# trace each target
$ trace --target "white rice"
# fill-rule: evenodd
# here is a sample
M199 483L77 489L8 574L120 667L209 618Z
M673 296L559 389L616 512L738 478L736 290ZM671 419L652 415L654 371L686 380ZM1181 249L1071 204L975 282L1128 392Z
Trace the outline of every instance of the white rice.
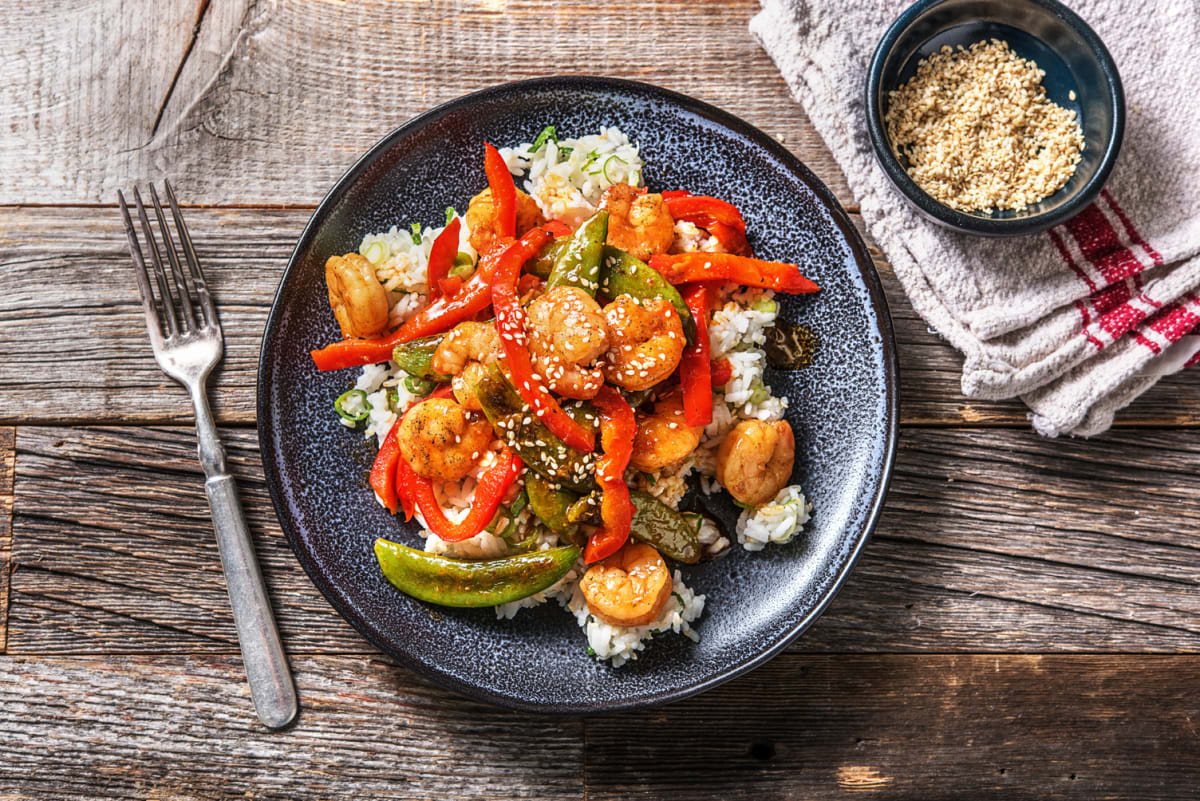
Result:
M684 635L698 642L700 637L690 626L703 612L706 596L695 594L683 581L681 573L676 569L673 578L673 593L659 617L649 625L638 627L623 627L613 626L596 619L590 612L577 582L566 605L575 615L578 623L585 631L590 653L600 660L610 660L613 667L619 667L631 660L636 660L648 641L656 634L670 631Z
M686 221L676 221L674 226L675 238L671 248L671 252L679 253L700 251L707 252L724 252L718 238L712 236L694 224Z
M757 508L744 510L740 516L736 526L737 539L744 549L750 551L760 551L768 544L785 544L798 534L810 518L811 509L799 485L791 485L781 490L772 501Z
M526 177L523 186L548 218L562 220L574 227L593 214L604 190L617 183L625 183L635 186L641 186L643 164L636 144L631 143L626 135L615 128L601 128L599 133L576 138L548 139L534 152L532 141L513 148L501 148L500 152L512 173L518 177Z

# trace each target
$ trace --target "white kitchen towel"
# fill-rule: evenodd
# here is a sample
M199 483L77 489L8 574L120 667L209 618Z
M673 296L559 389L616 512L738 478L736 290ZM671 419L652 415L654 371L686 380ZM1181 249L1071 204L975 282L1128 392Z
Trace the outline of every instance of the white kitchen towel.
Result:
M918 217L878 167L868 139L863 99L867 66L878 39L907 4L891 0L766 0L750 27L774 61L844 171L872 236L887 256L919 314L965 355L964 392L977 397L1006 398L1045 387L1040 409L1054 406L1053 418L1086 417L1088 405L1102 401L1094 387L1130 387L1129 361L1104 359L1104 350L1128 339L1141 347L1142 362L1159 355L1136 337L1133 332L1200 284L1200 267L1193 258L1200 250L1200 107L1191 96L1200 81L1200 16L1194 4L1163 0L1088 0L1074 5L1105 41L1122 75L1129 107L1122 155L1103 195L1079 217L1045 234L1017 239L988 240L956 234ZM1067 374L1091 369L1108 370L1104 380L1087 384L1069 380L1055 390L1054 383Z

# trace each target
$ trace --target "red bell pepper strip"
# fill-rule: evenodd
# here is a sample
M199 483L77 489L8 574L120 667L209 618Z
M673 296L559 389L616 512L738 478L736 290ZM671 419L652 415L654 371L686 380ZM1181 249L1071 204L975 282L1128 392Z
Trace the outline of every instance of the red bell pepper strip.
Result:
M512 382L520 395L549 430L570 447L583 452L590 452L594 446L592 434L565 412L539 379L534 376L525 327L526 315L520 304L517 288L521 268L528 259L532 258L550 237L550 233L539 227L531 230L507 248L499 258L492 287L492 303L496 318L495 324L505 356L505 363L511 374Z
M597 460L596 480L602 490L601 509L603 528L593 534L587 544L584 555L585 563L589 564L605 559L621 548L628 539L634 510L628 487L624 480L624 473L630 461L636 432L636 422L633 410L620 394L609 385L604 385L592 402L601 415L601 445L604 452Z
M711 384L715 387L724 387L732 379L732 365L729 359L724 358L712 361L710 368Z
M463 285L462 279L457 276L448 276L437 281L437 286L441 296L452 298L456 295Z
M696 342L684 350L679 365L679 373L682 390L682 401L685 421L688 426L705 426L711 423L713 414L712 379L710 357L710 344L707 329L708 316L717 290L711 284L699 283L688 287L683 294L683 299L691 313L696 329Z
M427 276L430 289L430 300L436 300L441 290L440 285L441 281L445 279L453 267L458 251L458 245L460 236L461 222L456 216L443 230L435 240L431 248L428 261Z
M425 400L437 397L449 397L452 393L451 386L447 384L439 387L427 397L414 401L398 418L390 429L380 447L370 473L369 484L384 503L385 507L394 514L397 510L397 500L403 505L407 521L412 519L412 495L404 491L400 482L401 465L408 467L407 463L402 456L398 441L398 433L403 420L408 411Z
M678 254L662 254L653 256L649 264L671 284L680 284L701 281L726 280L749 286L761 287L792 294L819 292L819 287L800 273L797 265L763 260L728 254L696 252Z
M495 147L485 142L485 171L492 198L492 202L495 215L495 234L497 239L504 241L510 240L515 237L516 227L517 199L515 184L511 174L503 158Z
M475 536L483 530L494 516L505 494L523 469L523 462L505 446L497 461L482 477L476 489L470 512L461 523L453 523L449 521L438 503L430 479L415 474L405 461L403 469L405 473L403 480L407 486L412 488L418 506L430 530L445 542L458 542Z
M666 190L660 193L665 202L676 198L692 196L689 190Z
M550 220L541 227L556 237L568 236L573 233L573 229L563 222L558 220Z
M402 415L392 426L380 447L369 475L369 484L388 510L394 514L397 510L398 499L396 485L396 474L397 464L404 461L401 455L397 437L402 419Z
M746 228L746 223L738 209L728 202L710 196L678 195L671 193L663 193L666 205L673 219L692 223L706 229L713 223L718 222L731 226L744 235Z
M745 234L734 227L720 222L713 222L707 228L708 232L716 238L725 252L741 256L752 257L753 253Z

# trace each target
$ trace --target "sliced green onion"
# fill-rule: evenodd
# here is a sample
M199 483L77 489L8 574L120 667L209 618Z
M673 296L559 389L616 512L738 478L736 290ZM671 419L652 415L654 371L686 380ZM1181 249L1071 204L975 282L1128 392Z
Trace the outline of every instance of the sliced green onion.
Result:
M644 476L651 486L655 485L657 480L655 475L651 473L647 472L642 472L643 476Z
M421 234L422 228L418 222L410 224L412 242L418 245L422 244L423 238Z
M751 404L758 404L764 402L770 398L770 394L766 388L760 384L754 388L748 402Z
M372 265L377 265L383 262L387 255L387 249L383 242L379 241L373 241L367 248L363 255Z
M557 160L560 163L568 160L573 152L574 148L567 146L559 146Z
M387 404L390 411L394 414L399 415L401 411L399 400L399 392L393 387L389 387L386 394Z
M590 656L596 657L596 651L590 646L589 645L586 649L586 653Z
M778 307L776 302L772 299L764 296L755 301L751 307L754 311L766 313L775 313Z
M460 278L465 280L471 276L474 272L475 268L473 263L461 264L457 264L449 270L448 275Z
M534 141L531 149L531 153L536 153L549 139L557 143L556 128L551 125L544 128Z
M456 215L456 209L452 206L448 206L445 210L445 224L448 225L450 224Z
M686 519L693 522L694 528L697 533L700 531L704 518L702 514L696 513L683 513L682 516Z
M406 390L415 395L425 396L431 393L437 386L435 382L416 376L409 375L404 378L403 383Z
M373 408L368 401L366 392L359 389L351 389L338 397L334 403L335 410L341 418L348 422L357 423L366 419Z
M609 174L609 165L614 159L622 164L628 165L629 164L616 155L612 155L607 159L605 160L602 171L605 179L611 183L617 183Z
M523 487L519 495L510 508L510 514L515 518L524 508L528 502L528 498L526 490Z

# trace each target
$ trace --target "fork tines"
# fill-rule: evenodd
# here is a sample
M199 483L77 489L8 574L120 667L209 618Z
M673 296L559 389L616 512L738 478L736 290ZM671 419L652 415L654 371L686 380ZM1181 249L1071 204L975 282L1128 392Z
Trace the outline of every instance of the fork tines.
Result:
M155 188L150 184L149 191L166 253L166 263L152 229L138 187L132 188L135 206L149 253L157 286L157 296L154 290L124 194L117 192L135 267L135 275L145 309L147 324L153 340L171 339L198 331L219 330L219 323L206 280L198 260L174 193L169 183L164 180L164 187L187 268L182 265Z

